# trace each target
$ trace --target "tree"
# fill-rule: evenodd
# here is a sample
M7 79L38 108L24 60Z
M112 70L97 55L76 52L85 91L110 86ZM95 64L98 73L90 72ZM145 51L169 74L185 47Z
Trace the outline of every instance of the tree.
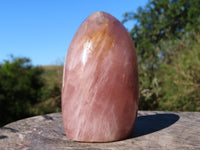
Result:
M159 95L161 88L159 79L156 73L163 67L171 63L171 59L173 55L177 53L177 51L173 51L170 49L163 48L165 44L171 43L175 43L179 42L184 35L189 34L193 31L199 31L200 27L199 25L200 23L200 0L150 0L145 8L138 8L138 12L136 13L129 12L124 14L124 20L121 22L125 23L126 21L137 20L137 24L130 30L130 34L135 44L138 58L139 71L140 83L140 109L156 109L158 105Z
M162 91L161 89L162 96L162 100L159 101L159 109L161 110L184 111L200 111L200 56L200 34L194 34L193 38L188 38L182 39L179 43L175 45L171 45L175 50L180 49L178 55L174 55L171 64L170 64L159 72L160 76L162 79Z
M180 39L183 34L189 31L194 30L199 30L200 18L200 0L151 0L144 9L140 7L138 9L138 13L125 13L123 22L129 21L135 19L137 20L137 24L131 29L130 34L133 39L138 51L142 56L146 53L147 49L154 49L155 47L154 45L159 43L162 39L163 40L174 38L178 38Z
M0 125L3 125L9 122L17 120L22 118L27 117L32 115L29 110L32 105L37 103L40 99L41 95L41 88L42 88L44 84L42 80L41 75L43 71L41 68L32 66L29 59L25 58L17 58L11 57L11 60L5 60L4 63L0 64L0 119Z

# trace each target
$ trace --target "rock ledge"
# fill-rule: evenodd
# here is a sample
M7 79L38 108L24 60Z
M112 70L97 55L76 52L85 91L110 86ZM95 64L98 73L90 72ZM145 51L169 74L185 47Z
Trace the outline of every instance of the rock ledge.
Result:
M77 150L133 150L131 149L138 150L146 149L151 150L158 150L162 149L169 150L173 149L190 150L200 150L200 112L172 112L150 111L139 111L134 131L128 139L116 142L106 143L84 143L74 142L70 141L66 138L63 126L62 117L61 113L56 113L33 117L17 121L0 128L0 150L15 149L19 150L40 149L44 149L53 150L55 149L72 150L72 149Z

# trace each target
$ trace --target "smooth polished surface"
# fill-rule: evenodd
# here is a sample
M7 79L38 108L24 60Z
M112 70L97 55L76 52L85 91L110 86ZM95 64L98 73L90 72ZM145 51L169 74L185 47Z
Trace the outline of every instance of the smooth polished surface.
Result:
M17 121L0 128L0 150L67 150L199 150L200 146L200 112L171 112L149 111L139 111L134 131L128 139L115 142L105 143L87 143L73 142L67 139L62 122L62 117L61 113L48 114L43 116L38 116Z
M138 106L138 80L137 61L136 54L133 42L127 31L121 23L111 15L104 12L95 12L86 19L81 25L75 35L69 47L64 68L62 94L62 108L64 127L68 138L74 141L93 142L106 142L120 140L128 137L133 129L135 122Z

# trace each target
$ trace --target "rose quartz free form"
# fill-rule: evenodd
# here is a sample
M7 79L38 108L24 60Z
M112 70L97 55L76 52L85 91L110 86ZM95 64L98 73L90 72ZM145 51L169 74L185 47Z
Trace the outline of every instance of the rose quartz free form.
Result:
M65 63L63 76L62 99L62 110L64 126L68 139L75 141L92 142L106 142L119 140L127 138L132 131L135 123L138 106L138 83L137 60L134 45L129 35L123 25L119 21L109 14L104 12L95 12L86 19L81 25L75 35L69 47Z

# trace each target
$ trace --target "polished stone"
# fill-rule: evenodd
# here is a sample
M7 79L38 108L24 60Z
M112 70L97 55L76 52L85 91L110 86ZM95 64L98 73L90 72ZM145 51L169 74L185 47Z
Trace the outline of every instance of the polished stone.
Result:
M120 140L129 136L134 127L138 106L138 82L137 59L133 41L124 27L119 21L109 14L104 12L95 12L86 19L81 25L75 35L70 45L68 50L64 68L62 94L62 108L64 127L68 138L74 141L91 142L106 142Z

